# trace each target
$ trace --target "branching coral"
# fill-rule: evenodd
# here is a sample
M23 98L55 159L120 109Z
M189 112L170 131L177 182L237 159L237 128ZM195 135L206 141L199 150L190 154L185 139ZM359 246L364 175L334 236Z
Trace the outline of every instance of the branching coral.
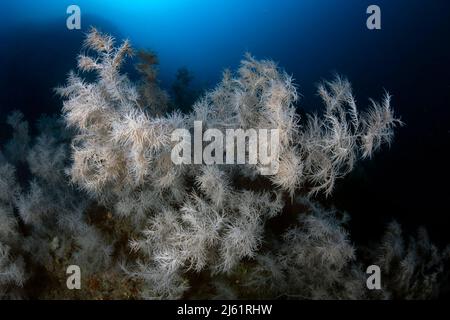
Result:
M12 260L12 257L10 255L10 248L0 243L0 297L18 298L14 292L15 289L23 286L23 282L25 278L24 271L23 260Z
M0 237L0 275L0 286L2 297L14 298L24 293L26 297L57 298L65 296L74 297L67 293L60 293L65 291L65 268L72 263L82 265L86 276L83 282L85 286L92 274L97 274L114 268L109 259L113 245L104 240L100 230L88 224L87 210L91 202L89 198L71 186L65 174L65 169L68 163L69 145L71 134L62 126L60 121L50 118L42 118L39 122L40 135L31 141L26 153L22 154L20 161L28 164L29 172L27 181L20 188L15 176L14 167L6 162L15 160L8 153L0 164L0 220L1 224ZM40 279L48 279L43 288L51 287L44 290L36 284ZM11 146L14 141L6 143ZM13 140L18 136L14 133ZM37 286L31 288L26 286Z
M142 76L143 79L138 86L138 91L140 96L139 105L144 106L154 115L163 115L169 110L170 98L166 91L162 90L159 85L158 78L158 71L156 66L159 64L158 59L155 53L147 51L140 51L138 54L141 62L135 67Z
M393 116L387 98L382 107L374 103L372 109L366 116L358 114L349 81L339 77L319 87L319 93L327 106L323 119L313 116L305 128L301 128L294 104L298 96L292 78L270 61L258 61L247 55L236 75L226 72L223 81L194 105L192 113L157 116L153 113L155 102L147 108L142 108L133 86L127 78L119 74L118 67L130 48L128 42L115 49L113 38L93 30L85 42L86 47L97 53L96 57L81 56L78 61L82 71L97 71L99 80L91 84L71 74L67 86L57 90L66 98L63 109L68 125L76 128L78 133L74 143L71 174L73 181L111 208L118 208L121 216L131 216L139 211L139 220L133 219L136 229L147 225L143 232L144 240L132 241L132 247L144 255L145 262L139 263L139 274L153 286L160 281L147 275L155 271L168 281L180 284L179 279L186 270L200 271L207 268L214 272L230 272L244 258L253 258L260 247L266 220L278 214L283 207L282 192L292 195L306 182L312 184L311 194L323 190L328 194L333 190L335 180L351 170L361 148L367 157L387 139L397 121ZM170 163L168 155L171 148L170 133L177 128L192 129L193 120L203 121L209 129L260 129L275 128L279 130L280 170L266 183L273 196L267 191L258 193L231 182L241 175L257 177L263 169L261 165L243 165L233 169L225 166L187 168ZM167 290L167 297L172 297L177 290ZM163 294L160 287L150 296ZM141 66L141 70L149 77L148 69Z
M20 191L16 181L14 167L0 161L0 298L15 298L20 297L20 290L26 278L23 259L16 251L21 245L21 240L19 236L17 221L14 216L14 201Z
M217 297L253 298L257 297L267 299L279 298L298 299L428 299L438 297L441 289L448 285L448 277L449 245L443 252L431 243L425 230L420 228L418 238L411 237L406 245L398 223L392 222L388 227L380 243L371 247L358 248L364 253L363 259L357 259L356 248L349 240L346 225L349 215L332 210L328 210L304 198L297 198L297 202L309 209L299 215L297 223L278 238L266 239L267 247L259 252L252 263L243 263L228 277L222 277L210 286ZM362 261L379 266L382 271L382 290L368 290L366 283L367 276Z
M450 258L450 245L442 253L430 240L427 231L422 228L419 229L417 238L411 237L407 241L403 238L401 226L397 222L393 222L389 224L385 234L382 239L382 245L373 250L376 264L384 271L386 282L383 292L386 298L401 299L418 299L437 298L442 285L444 286L448 276L445 270Z
M245 286L256 294L260 293L267 298L272 298L282 295L292 298L313 299L353 299L362 298L365 293L365 286L364 275L355 262L355 249L348 239L348 235L344 227L347 217L344 213L339 219L336 211L328 211L321 207L313 204L308 199L298 199L297 201L304 203L310 211L298 216L298 224L284 233L280 242L274 242L272 249L257 256L255 265L249 268L249 275L242 279Z
M115 39L92 28L84 44L87 53L78 57L78 71L96 74L96 80L89 81L73 71L69 74L66 85L56 90L64 98L63 115L66 128L61 126L58 119L47 118L40 122L37 139L28 138L28 125L17 112L8 121L16 130L0 165L0 274L6 274L4 281L0 276L0 288L5 295L4 283L33 286L37 271L44 272L50 281L33 296L48 298L60 297L115 298L176 298L200 295L202 285L209 288L203 292L221 297L258 297L261 291L272 297L284 296L302 298L367 298L364 277L342 219L333 211L327 211L309 198L299 198L307 209L297 213L297 223L284 232L281 238L267 230L267 222L283 213L287 202L292 203L298 194L331 194L337 179L351 171L358 159L369 157L384 144L392 141L393 129L401 122L394 117L388 94L381 104L373 102L368 112L358 112L349 81L341 77L320 85L318 91L326 107L322 116L314 115L302 120L296 112L297 91L292 78L271 61L259 61L247 54L236 74L226 71L216 88L207 92L194 104L190 113L166 113L169 98L158 85L154 54L141 53L142 63L137 67L144 79L136 84L120 71L126 57L133 53L128 40L116 47ZM277 129L279 133L279 167L275 175L264 175L267 164L213 165L177 165L171 161L172 133L175 129L193 130L193 121L202 121L205 129ZM79 265L83 273L82 293L65 289L65 267L74 264ZM13 165L26 160L30 175L21 186L15 181ZM380 265L389 266L392 260L386 246L380 253ZM30 279L26 282L20 256L28 256ZM431 276L410 286L418 288L436 280ZM191 279L199 275L209 280L200 285ZM21 148L20 158L11 152L18 143ZM404 280L392 277L396 288ZM250 142L246 140L242 145L248 153ZM442 257L433 254L439 266Z
M185 66L177 70L175 81L173 83L171 88L173 93L174 99L174 105L180 110L187 112L191 107L199 93L192 89L192 81L194 77L192 73Z

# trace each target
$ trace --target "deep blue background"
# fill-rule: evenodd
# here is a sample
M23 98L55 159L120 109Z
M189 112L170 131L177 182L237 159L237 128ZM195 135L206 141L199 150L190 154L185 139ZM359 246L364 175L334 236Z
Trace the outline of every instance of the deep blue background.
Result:
M37 1L12 0L0 2L0 116L2 121L9 110L20 109L32 120L42 113L59 112L61 103L51 89L63 83L67 72L75 66L75 58L80 49L83 36L91 24L112 33L118 38L128 37L136 47L152 49L159 54L162 86L169 87L179 67L185 66L194 72L196 87L212 87L219 80L222 70L227 67L236 68L246 50L258 57L273 59L294 76L303 96L298 106L308 111L316 110L320 105L315 93L315 84L335 72L346 75L353 83L359 104L364 107L368 97L380 98L385 88L393 95L393 106L407 126L398 130L395 142L390 150L385 150L370 161L363 162L351 176L340 183L331 201L353 215L352 234L356 240L368 240L380 235L384 223L394 217L411 229L424 224L437 242L448 242L449 189L450 85L450 0L370 0L188 0L110 1L74 0ZM65 28L66 9L69 4L78 4L82 11L82 31L70 31ZM369 31L366 27L366 7L371 4L380 5L382 12L382 31ZM0 133L5 136L8 130L2 125Z

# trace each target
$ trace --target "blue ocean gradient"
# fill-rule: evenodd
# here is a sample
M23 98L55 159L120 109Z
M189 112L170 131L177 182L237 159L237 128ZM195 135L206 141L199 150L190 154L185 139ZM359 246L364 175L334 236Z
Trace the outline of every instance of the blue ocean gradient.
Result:
M82 12L82 31L69 32L86 32L92 23L101 28L104 23L112 26L119 32L118 36L128 37L136 47L152 49L159 54L163 80L170 81L180 66L186 66L193 71L199 83L212 85L218 80L223 69L236 67L245 52L250 52L260 58L266 57L277 61L304 86L311 90L311 78L325 77L334 71L350 73L355 69L378 73L387 64L405 54L404 50L412 45L408 40L421 41L420 36L426 27L428 1L302 0L111 0L79 0L75 1L57 0L16 0L2 2L1 18L2 32L26 26L32 31L51 25L55 33L69 33L65 30L66 8L72 4L78 5ZM369 31L366 27L366 8L371 4L378 4L382 9L382 31ZM402 26L413 20L418 22L408 29L411 39L397 38L397 33L405 31ZM63 48L67 43L63 42L53 44ZM67 41L72 41L71 37L67 35ZM434 3L434 10L440 10ZM435 26L440 21L433 21Z

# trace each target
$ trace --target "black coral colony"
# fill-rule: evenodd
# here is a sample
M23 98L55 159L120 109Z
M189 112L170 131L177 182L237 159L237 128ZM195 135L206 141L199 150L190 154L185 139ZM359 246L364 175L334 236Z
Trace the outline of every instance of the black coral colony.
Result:
M121 70L124 60L134 53L128 40L117 46L113 37L92 29L83 44L89 54L78 56L78 72L69 73L66 85L55 90L64 100L63 117L42 117L37 124L38 137L30 137L29 126L19 111L11 114L7 120L14 133L0 152L0 297L5 298L171 299L182 298L260 298L335 299L429 298L438 295L449 250L439 251L429 240L425 231L421 229L417 239L403 240L400 225L394 222L388 226L380 244L362 256L350 240L346 224L348 216L320 205L313 197L318 194L330 196L338 179L350 173L358 159L371 157L381 146L392 143L394 128L402 123L394 115L389 94L363 112L358 111L349 80L339 76L318 86L318 92L325 106L322 114L299 118L295 106L298 94L292 78L271 61L258 60L247 54L236 73L226 71L220 83L194 103L189 113L170 112L170 97L158 85L152 64L156 57L142 52L143 62L138 67L144 79L133 83ZM262 175L262 164L176 164L170 159L175 143L170 136L178 128L192 132L195 121L201 121L204 129L278 129L278 169L274 175ZM379 265L383 274L381 290L367 290L365 268L371 264ZM81 269L81 290L69 290L66 285L66 268L75 264ZM272 230L266 223L275 217L288 214L293 215L292 224L280 233ZM85 80L82 73L95 73L94 81ZM298 212L287 212L286 204L298 208Z

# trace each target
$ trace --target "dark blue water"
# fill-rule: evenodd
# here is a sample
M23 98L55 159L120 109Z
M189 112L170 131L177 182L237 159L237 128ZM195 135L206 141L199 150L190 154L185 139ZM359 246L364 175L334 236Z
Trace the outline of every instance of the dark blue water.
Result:
M244 53L249 51L259 58L272 58L293 75L303 96L298 107L308 111L315 110L320 106L315 93L315 83L337 72L347 75L353 84L358 102L364 107L368 97L380 98L385 88L393 95L393 107L407 125L399 130L392 148L377 155L373 160L363 162L351 176L340 183L331 201L353 215L353 236L357 239L369 239L380 234L384 223L395 217L409 228L426 225L435 241L448 242L449 187L450 87L450 1L362 0L220 0L84 1L38 1L13 0L0 3L0 107L2 120L10 109L20 109L32 120L42 113L58 112L62 105L51 89L63 83L67 72L75 66L75 58L80 49L84 34L92 24L120 39L127 36L136 47L154 50L159 54L162 85L169 88L178 68L185 66L194 73L194 85L199 88L213 87L226 67L236 68ZM71 4L78 4L82 11L82 31L66 30L66 7ZM366 28L366 7L371 4L380 5L382 12L382 30L370 31ZM6 134L6 128L2 125L1 134Z

